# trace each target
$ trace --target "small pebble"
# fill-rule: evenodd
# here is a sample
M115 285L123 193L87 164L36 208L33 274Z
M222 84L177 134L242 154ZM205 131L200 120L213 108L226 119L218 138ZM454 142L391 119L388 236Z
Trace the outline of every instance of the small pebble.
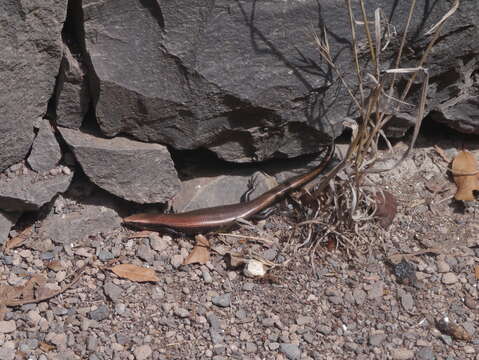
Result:
M451 272L447 272L449 273L445 273L442 277L442 280L443 284L450 285L456 283L458 280L457 276L453 273Z
M214 305L221 307L229 307L231 304L231 297L230 293L226 293L226 294L215 296L211 300Z
M14 320L9 320L11 321L0 321L0 333L10 333L16 330L16 324Z
M183 256L178 254L177 255L173 255L170 260L171 265L176 269L180 267L182 265L183 261Z
M399 348L393 350L391 355L393 360L405 360L412 359L414 356L414 352L411 350L404 348Z
M301 357L301 352L298 345L289 343L281 343L280 346L280 351L290 360L299 360Z
M152 350L150 346L146 344L135 348L133 352L134 355L136 360L144 360L148 358L152 355Z
M189 317L189 311L183 308L177 308L174 312L176 316L177 316L181 318L185 318Z
M411 294L409 293L405 293L401 295L401 303L403 307L406 311L411 311L414 306L414 300Z
M95 310L90 312L89 314L90 318L97 321L101 321L107 319L109 315L109 310L107 306L103 305L102 305Z
M440 273L446 273L450 271L450 266L447 262L439 260L437 263L437 271Z

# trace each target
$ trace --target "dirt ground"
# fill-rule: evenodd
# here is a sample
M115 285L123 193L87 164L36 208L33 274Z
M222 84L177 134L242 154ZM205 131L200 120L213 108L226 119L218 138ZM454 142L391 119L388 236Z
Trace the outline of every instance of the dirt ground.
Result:
M479 144L477 138L446 134L422 136L411 158L394 170L371 177L374 183L393 194L398 203L397 216L386 231L370 222L357 231L370 243L369 252L360 256L347 256L345 249L318 248L313 258L309 247L297 248L303 239L287 237L292 228L273 217L257 225L262 230L259 236L273 239L272 246L242 238L218 236L209 238L214 250L207 265L180 265L193 247L193 241L154 233L137 233L120 227L114 232L101 234L71 248L58 246L51 250L36 246L21 246L0 256L1 279L12 286L24 285L28 274L43 273L52 289L68 281L67 275L87 262L88 256L96 255L98 259L81 274L77 283L62 294L46 301L8 308L0 325L0 359L6 359L279 359L479 359L478 316L479 210L472 205L467 207L453 199L455 187L447 172L448 164L433 147L438 145L450 159L463 147L472 151L479 159ZM242 270L228 267L223 253L232 251L280 264L263 279L248 278ZM119 263L128 263L155 269L159 282L136 282L120 278L105 268ZM405 143L398 142L391 153L383 152L391 165L405 149ZM248 229L239 229L233 234L253 234Z

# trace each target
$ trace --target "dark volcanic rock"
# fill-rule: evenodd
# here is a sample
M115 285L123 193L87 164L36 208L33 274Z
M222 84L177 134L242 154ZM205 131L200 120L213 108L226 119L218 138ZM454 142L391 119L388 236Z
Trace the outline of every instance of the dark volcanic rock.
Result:
M447 82L447 86L438 86L438 84L434 87L435 95L432 99L433 104L432 106L431 117L435 120L445 123L449 126L461 132L479 134L479 83L477 75L479 71L479 62L475 58L464 64L461 59L453 71L448 72L444 78Z
M180 183L170 155L166 147L158 144L150 144L119 137L108 139L98 137L76 130L59 128L62 135L73 151L76 158L91 181L100 187L115 195L128 200L140 203L154 203L166 201L174 195L180 188Z
M153 141L170 145L180 149L207 147L224 159L237 161L266 158L283 154L290 156L316 151L327 134L339 133L341 118L322 113L325 122L320 124L318 116L308 104L313 103L328 81L305 67L307 59L319 57L311 36L305 29L305 24L317 22L318 5L316 1L285 2L259 2L254 11L252 2L219 3L182 1L162 3L124 0L99 2L89 0L83 2L86 48L99 82L95 92L97 118L103 132L109 136L128 133L143 141ZM337 99L335 112L348 107L350 100L345 97ZM254 12L258 18L250 18Z
M0 211L0 245L2 245L8 238L9 233L12 226L14 226L20 215L20 213L11 213Z
M38 132L33 144L31 152L27 160L32 169L38 172L45 172L55 167L60 160L62 155L61 150L54 133L48 120L42 120L40 123Z
M179 149L208 148L225 160L246 161L315 152L328 135L339 135L343 119L357 116L357 110L331 69L321 60L312 32L327 28L334 62L350 85L358 82L352 68L349 26L345 26L348 16L346 8L327 3L319 5L317 1L259 2L244 1L194 2L185 0L168 3L123 0L102 2L85 0L83 4L86 56L91 59L91 85L99 126L108 137L126 132L141 140L167 144ZM451 68L451 59L477 53L477 3L469 0L446 24L443 30L446 38L439 42L428 63L432 81L444 82L439 78ZM431 37L423 35L449 10L450 3L438 2L431 6L416 6L412 22L408 46L418 49L417 54L421 54ZM397 48L410 6L408 2L390 3L370 1L367 9L382 7L398 33L384 54L383 67L388 68ZM402 134L415 120L414 108L396 112L390 127ZM407 55L402 66L416 66L417 58ZM368 58L368 49L360 47L360 58ZM319 28L309 29L310 23ZM360 9L355 7L359 19Z
M55 195L65 192L69 186L73 175L70 171L68 175L62 173L54 175L41 176L30 171L25 174L12 178L5 178L0 179L0 209L8 211L30 211L37 210L42 206L52 200Z
M1 89L0 94L0 134L0 172L9 166L24 159L31 145L34 136L33 122L46 113L48 101L54 89L55 79L61 59L61 31L66 14L67 0L51 0L24 2L16 0L1 0L0 5L0 47L2 51L0 66Z
M121 219L114 210L103 206L91 205L85 205L82 208L67 214L52 214L44 220L39 231L40 238L50 238L54 243L69 244L81 241L89 236L103 232L105 233L119 227L121 223Z
M88 83L85 74L83 66L71 52L68 46L64 45L64 52L57 83L56 90L56 123L64 127L78 129L82 124L85 114L87 113L90 102L88 87Z

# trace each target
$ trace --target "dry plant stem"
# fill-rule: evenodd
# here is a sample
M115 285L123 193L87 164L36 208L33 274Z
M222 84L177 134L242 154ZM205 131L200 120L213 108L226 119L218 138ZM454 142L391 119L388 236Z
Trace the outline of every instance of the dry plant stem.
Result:
M376 67L377 67L378 57L377 59L376 55L369 26L369 22L367 17L366 10L364 2L364 0L361 0L360 3L361 10L365 29L367 38L368 39L369 49L371 54L371 58L373 61Z
M351 4L351 0L346 0L346 5L348 9L349 19L351 32L352 42L352 47L353 55L355 63L355 70L358 80L358 84L360 96L360 103L363 104L365 98L360 66L359 62L357 46L356 27L353 13ZM362 107L360 107L360 111L362 111Z
M408 15L407 21L406 24L401 41L395 64L395 68L399 68L400 62L404 48L406 43L407 35L413 15L415 9L416 1L417 0L412 0ZM391 84L389 92L389 94L391 98L393 97L393 93L396 80L396 74L393 74L393 78Z
M216 235L221 235L227 237L240 238L259 242L264 244L270 246L274 244L274 241L265 238L257 237L253 236L239 235L228 233L219 233Z

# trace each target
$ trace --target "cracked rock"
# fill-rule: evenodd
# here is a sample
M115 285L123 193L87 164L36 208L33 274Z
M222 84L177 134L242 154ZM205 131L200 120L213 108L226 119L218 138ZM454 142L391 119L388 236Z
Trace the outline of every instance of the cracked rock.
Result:
M145 143L128 139L123 137L118 137L111 139L104 138L76 130L59 128L61 134L70 147L85 173L93 183L113 194L124 199L142 204L163 202L171 198L180 189L180 183L172 160L166 147L158 144Z
M76 211L62 215L52 215L46 218L39 231L40 237L51 239L53 242L61 244L71 244L82 240L88 236L102 232L107 232L120 226L121 220L114 210L106 207L93 205L86 205Z
M37 210L42 206L52 200L54 196L67 190L73 177L73 173L67 174L61 173L51 176L41 176L30 171L25 174L10 179L6 178L0 179L0 209L13 212L18 211L32 211Z

